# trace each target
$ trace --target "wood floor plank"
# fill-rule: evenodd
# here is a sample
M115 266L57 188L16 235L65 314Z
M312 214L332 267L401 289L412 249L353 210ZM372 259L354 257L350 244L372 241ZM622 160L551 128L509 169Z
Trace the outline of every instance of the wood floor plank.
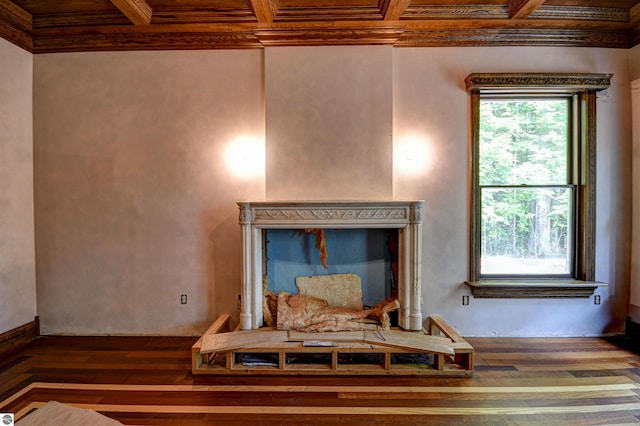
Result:
M351 425L383 425L450 424L460 425L569 424L636 424L640 422L640 356L609 339L592 338L496 339L467 339L474 348L476 369L472 378L397 377L229 376L202 377L191 375L191 348L197 338L107 337L45 337L37 340L12 358L0 362L0 412L19 412L23 416L53 398L72 405L91 408L125 424L182 425L243 425L255 423L262 425L338 424Z

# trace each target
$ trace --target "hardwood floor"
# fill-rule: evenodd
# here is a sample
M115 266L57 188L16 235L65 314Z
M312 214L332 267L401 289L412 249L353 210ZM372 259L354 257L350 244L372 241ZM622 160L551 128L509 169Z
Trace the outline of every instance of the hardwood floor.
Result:
M551 424L640 424L640 355L621 338L559 338L537 339L474 338L467 339L475 349L475 370L472 378L426 378L422 377L196 376L191 374L191 348L196 338L106 337L41 337L25 349L0 361L0 412L13 412L20 418L51 400L93 409L126 424L181 425L281 425L316 425L333 424L368 425L465 424L482 425Z

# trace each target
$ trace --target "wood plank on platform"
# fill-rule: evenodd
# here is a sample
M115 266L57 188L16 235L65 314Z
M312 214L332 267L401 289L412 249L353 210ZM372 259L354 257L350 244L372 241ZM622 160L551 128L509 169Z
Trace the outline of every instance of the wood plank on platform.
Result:
M412 332L392 330L383 330L379 331L336 332L314 333L309 333L289 331L289 341L307 341L312 340L338 342L361 342L404 349L453 355L455 352L453 348L450 344L452 340L436 336L431 336Z
M315 341L347 342L365 342L365 335L363 331L353 331L333 332L311 333L289 330L288 333L288 341L294 342Z
M465 340L451 327L447 324L441 316L437 315L431 315L429 318L429 331L431 335L435 335L435 332L438 331L442 332L445 336L449 338L454 342L461 342Z
M230 321L230 316L226 314L221 314L216 320L205 332L192 347L192 370L196 370L200 368L202 364L211 362L217 353L202 353L201 349L204 338L204 336L214 334L220 333L224 331L229 331Z
M200 352L203 353L220 352L244 348L250 348L254 345L259 344L271 344L276 345L287 341L288 336L286 331L280 331L267 327L255 330L236 331L227 333L212 334L203 336L203 340Z
M422 352L428 352L438 354L454 355L455 352L452 346L444 344L440 338L433 339L429 336L424 334L404 331L388 330L383 331L369 331L365 332L365 343L394 347Z

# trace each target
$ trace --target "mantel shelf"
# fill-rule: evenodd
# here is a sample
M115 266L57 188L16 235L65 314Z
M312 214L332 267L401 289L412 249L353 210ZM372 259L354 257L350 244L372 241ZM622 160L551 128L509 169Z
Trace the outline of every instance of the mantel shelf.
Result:
M471 289L474 298L589 298L598 287L607 287L606 283L595 281L565 280L494 280L490 281L465 282Z

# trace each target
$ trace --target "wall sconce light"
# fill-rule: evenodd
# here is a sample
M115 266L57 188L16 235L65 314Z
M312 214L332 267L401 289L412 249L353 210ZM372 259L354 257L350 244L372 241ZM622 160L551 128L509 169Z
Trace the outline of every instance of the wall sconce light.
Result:
M242 136L232 141L227 147L225 151L225 162L228 169L232 174L238 177L247 179L264 176L265 170L265 149L264 142L252 137Z
M411 175L422 174L428 169L432 161L431 147L425 139L415 136L411 136L402 139L398 142L395 148L394 162L396 167L405 174Z

